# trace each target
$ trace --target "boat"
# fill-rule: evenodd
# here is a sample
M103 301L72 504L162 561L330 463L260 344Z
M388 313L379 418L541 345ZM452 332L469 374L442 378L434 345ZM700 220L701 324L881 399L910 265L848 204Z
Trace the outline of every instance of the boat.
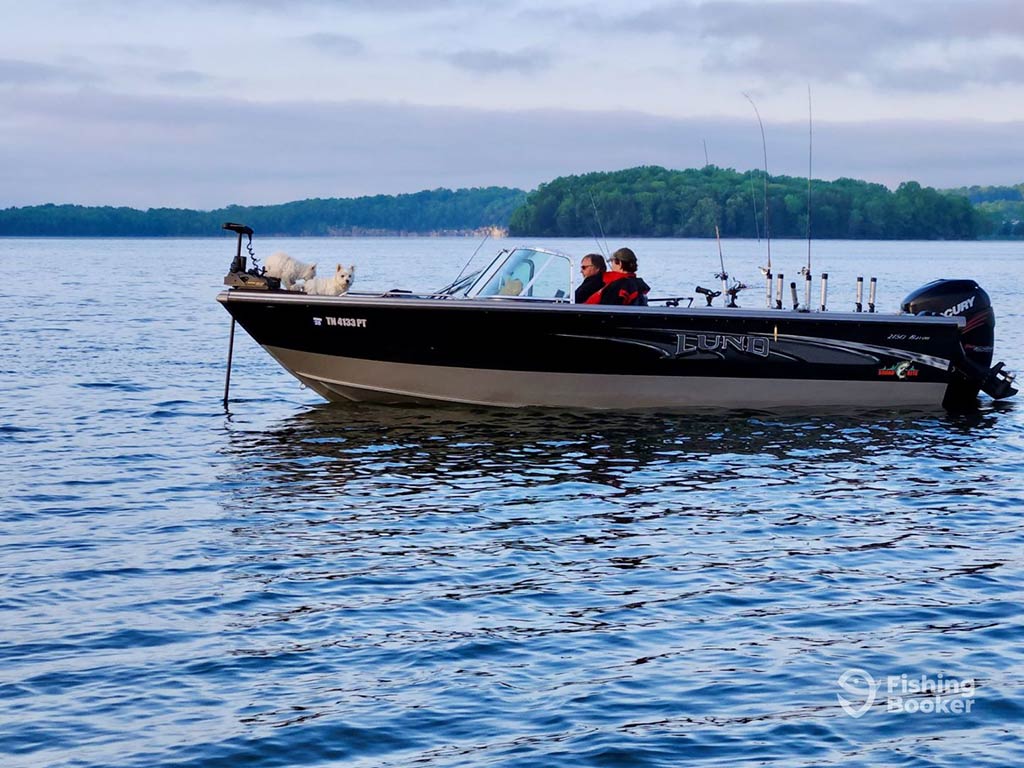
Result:
M328 400L388 403L452 403L499 407L543 407L559 409L737 409L943 407L952 410L977 407L979 391L999 400L1016 394L1014 375L993 360L995 316L988 294L973 280L936 280L906 296L897 315L874 312L873 297L864 312L810 311L793 300L794 308L782 309L781 290L773 308L755 309L710 305L717 293L698 287L708 304L696 307L691 297L652 298L647 307L572 304L576 271L571 255L539 247L504 248L487 267L433 292L350 292L341 296L314 296L286 290L256 267L247 269L241 238L253 235L251 228L230 222L223 227L238 234L238 246L218 301L236 322L289 373Z

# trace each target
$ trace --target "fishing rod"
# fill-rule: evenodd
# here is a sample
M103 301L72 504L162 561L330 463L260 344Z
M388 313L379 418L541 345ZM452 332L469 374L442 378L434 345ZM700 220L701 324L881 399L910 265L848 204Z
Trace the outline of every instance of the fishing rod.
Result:
M811 269L811 212L812 208L811 195L812 188L811 184L812 174L813 140L813 124L811 91L809 83L807 87L808 101L808 163L807 196L807 262L803 272L805 276L805 306L809 311L810 305L810 295L812 278ZM824 294L827 277L823 272L822 295L822 310L825 310L825 298Z
M602 238L604 241L604 248L601 247L601 242L597 240L596 233L595 236L595 241L597 241L598 246L606 258L608 255L608 248L605 234L594 196L591 189L588 186L587 190L592 204L595 219L598 225Z
M750 179L750 190L751 194L753 218L755 226L755 233L758 243L760 243L760 232L757 214L756 198L755 194L753 176Z
M761 269L766 278L766 304L769 309L772 305L772 270L770 240L770 215L768 191L769 177L765 134L762 120L755 102L747 93L742 93L753 108L759 124L762 142L765 175L764 180L764 210L765 232L767 251L767 267Z
M720 263L720 272L715 275L721 282L722 289L721 294L728 297L728 303L725 305L732 308L737 308L736 298L739 292L747 286L737 281L730 289L728 282L729 277L724 264L724 257L720 233L720 228L717 220L714 227ZM706 139L704 142L704 148L706 163L706 167L710 166L707 151ZM704 294L709 296L709 306L710 304L711 294ZM718 219L717 205L715 217Z
M807 90L808 96L808 176L807 199L807 236L808 240L807 263L807 268L810 272L811 264L811 217L812 207L811 202L812 188L811 184L812 174L813 142L813 117L810 85L808 84Z
M720 265L721 269L720 273L715 276L720 279L722 286L722 293L728 295L728 288L727 281L729 276L725 269L723 251L722 247L719 227L717 223L715 225L715 232L720 260Z
M483 238L467 261L465 263L455 279L449 285L437 292L439 294L443 293L457 285L461 279L465 271L484 245L491 235L491 231L489 228L488 230Z

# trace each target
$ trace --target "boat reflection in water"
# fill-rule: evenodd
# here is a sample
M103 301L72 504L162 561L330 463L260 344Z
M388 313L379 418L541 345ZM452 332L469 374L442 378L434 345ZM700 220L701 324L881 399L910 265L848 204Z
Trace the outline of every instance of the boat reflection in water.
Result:
M1012 405L997 403L967 414L884 410L825 416L769 413L687 414L644 412L567 412L542 409L498 410L480 408L356 405L346 409L316 406L269 428L232 432L230 449L237 459L238 492L254 503L261 495L286 496L337 503L336 493L385 494L376 502L408 504L424 499L439 507L458 508L483 494L537 488L549 497L614 499L628 505L656 501L661 510L695 507L710 510L730 507L729 492L756 482L797 487L797 492L820 494L826 487L869 488L884 474L886 488L897 478L961 472L983 465L1001 411ZM727 492L725 496L695 497L693 491ZM765 496L765 505L773 505L786 496Z

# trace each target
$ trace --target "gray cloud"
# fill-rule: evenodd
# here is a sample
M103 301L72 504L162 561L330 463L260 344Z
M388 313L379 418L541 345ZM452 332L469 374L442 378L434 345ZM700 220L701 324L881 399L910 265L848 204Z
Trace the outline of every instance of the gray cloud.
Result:
M940 66L920 67L904 70L893 70L886 73L885 83L888 87L913 92L932 92L953 91L966 85L977 83L1002 84L1024 84L1024 57L1003 56L996 58L974 62L959 68L944 68Z
M198 6L204 8L220 6L239 7L246 11L255 10L277 14L293 15L298 5L325 10L378 12L389 13L418 13L425 14L459 5L471 5L475 7L476 0L394 0L191 0Z
M263 104L220 99L134 97L98 92L62 95L13 91L5 95L6 117L0 127L0 207L47 202L217 208L228 203L271 203L306 198L408 192L426 188L501 185L531 188L558 175L654 164L677 168L702 166L704 139L714 164L744 169L762 166L760 137L755 120L671 119L636 113L555 110L491 111L364 102ZM815 175L822 178L857 177L894 185L908 178L939 186L1022 182L1019 139L1024 123L911 122L815 123ZM806 123L766 124L770 172L800 176L806 169Z
M314 33L298 37L300 42L321 52L336 56L347 57L358 55L365 51L365 45L357 39L347 35L331 33Z
M703 51L704 70L714 74L736 74L765 81L784 79L861 83L899 90L913 88L927 92L941 92L971 84L998 84L1021 81L1024 60L985 44L1000 38L1024 45L1024 15L1019 0L906 0L899 2L840 0L832 3L813 0L731 0L696 3L691 0L674 0L619 14L556 8L526 11L522 16L535 24L553 24L610 35L669 35L687 50ZM970 52L969 59L956 59L949 53L944 66L924 61L919 50L928 46L944 51L959 43Z
M1024 13L1004 0L973 1L969 7L955 2L888 4L871 4L848 2L823 3L795 0L790 2L766 3L738 0L700 6L701 32L714 44L706 60L709 69L758 73L768 76L794 76L817 80L862 78L882 87L923 91L945 91L973 83L1021 82L1018 72L1024 59L991 54L977 42L998 36L1022 36ZM902 59L921 55L914 48L932 45L945 47L958 42L970 42L972 54L970 61L949 61L949 67L930 63L894 65ZM739 39L743 45L729 45Z
M187 87L200 85L215 80L207 74L193 70L175 70L158 73L156 77L158 81L166 85Z
M97 82L98 78L91 73L74 67L59 66L28 61L8 59L0 59L0 85L83 84Z
M802 78L829 79L857 76L871 60L873 52L890 47L907 32L891 18L880 18L874 9L850 2L824 3L800 2L760 3L746 2L727 2L703 5L698 12L701 36L710 43L706 59L708 70L753 72L774 76L797 76Z
M894 15L899 14L905 17L914 34L923 38L941 40L966 39L985 39L997 36L1024 38L1024 13L1018 0L973 0L966 2L959 0L914 0L908 3L888 5Z
M452 53L439 54L439 58L444 59L457 68L478 74L495 74L507 72L514 72L525 75L533 74L549 69L553 62L551 54L543 49L534 48L517 51L506 51L491 49L477 49L457 51Z

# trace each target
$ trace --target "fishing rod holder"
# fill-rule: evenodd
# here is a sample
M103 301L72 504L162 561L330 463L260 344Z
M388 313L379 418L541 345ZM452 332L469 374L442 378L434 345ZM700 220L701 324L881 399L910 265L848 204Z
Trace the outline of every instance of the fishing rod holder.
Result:
M797 285L795 281L791 281L790 284L791 295L792 305L792 309L795 311L799 310L800 306L798 297L797 292Z
M721 284L721 290L718 295L724 294L728 294L728 280L729 276L727 272L723 271L714 275L716 279L720 280ZM710 306L710 299L709 304Z
M820 311L823 312L827 311L827 293L828 273L821 273L820 292Z
M863 308L863 284L864 280L863 276L858 276L856 280L856 290L855 311L858 313L862 312Z
M869 283L868 313L875 313L876 299L877 277L871 277Z
M709 289L697 286L695 292L704 296L707 302L706 306L711 307L714 298L722 295L722 292Z
M736 282L726 291L726 295L730 298L726 305L729 308L737 308L740 306L735 302L739 292L747 288L745 284L741 282Z
M779 273L776 277L776 293L775 308L779 310L783 309L784 273Z

